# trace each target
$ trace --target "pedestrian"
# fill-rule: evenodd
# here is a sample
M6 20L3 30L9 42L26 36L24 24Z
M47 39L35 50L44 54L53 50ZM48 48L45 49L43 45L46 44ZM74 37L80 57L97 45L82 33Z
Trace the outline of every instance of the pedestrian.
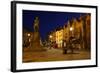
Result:
M51 41L48 43L49 49L51 49L52 43L51 45Z
M64 39L62 45L63 50L63 54L67 54L67 43Z

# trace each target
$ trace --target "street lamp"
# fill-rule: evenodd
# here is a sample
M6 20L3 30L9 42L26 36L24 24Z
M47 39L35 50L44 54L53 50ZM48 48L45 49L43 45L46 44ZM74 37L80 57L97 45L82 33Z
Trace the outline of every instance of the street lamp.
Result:
M51 38L52 38L52 35L48 36Z
M70 27L70 35L71 37L74 36L73 27Z
M30 37L30 33L26 34L29 36L27 37Z
M50 35L49 38L50 38L50 42L52 42L52 37L54 36Z
M73 31L73 29L74 28L70 27L70 31Z

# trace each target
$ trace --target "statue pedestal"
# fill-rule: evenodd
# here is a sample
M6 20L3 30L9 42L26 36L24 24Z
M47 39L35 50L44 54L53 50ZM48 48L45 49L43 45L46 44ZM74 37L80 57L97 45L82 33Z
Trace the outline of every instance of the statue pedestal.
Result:
M31 42L30 49L30 51L45 51L45 50L40 43L40 37L39 32L33 32L33 38Z

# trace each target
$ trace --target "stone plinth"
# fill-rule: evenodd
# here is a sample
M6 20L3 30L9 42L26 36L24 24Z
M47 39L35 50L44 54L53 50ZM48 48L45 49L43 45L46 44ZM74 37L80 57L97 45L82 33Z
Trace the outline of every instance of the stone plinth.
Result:
M39 32L34 32L33 34L33 38L30 46L30 50L33 51L44 51L44 50L41 44L40 43L40 37Z

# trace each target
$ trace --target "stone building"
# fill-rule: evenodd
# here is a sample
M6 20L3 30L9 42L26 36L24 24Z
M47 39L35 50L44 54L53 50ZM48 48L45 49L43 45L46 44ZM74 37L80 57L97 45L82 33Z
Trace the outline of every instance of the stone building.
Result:
M58 48L61 48L62 47L63 37L63 27L61 30L61 28L57 30L56 33L56 42L58 46Z
M72 39L74 44L75 43L79 49L80 48L82 50L89 50L91 45L91 15L89 14L85 14L87 15L81 16L78 18L73 18L71 21L70 19L67 23L66 22L62 28L59 27L58 29L60 30L52 31L52 33L50 34L52 37L52 41L57 41L55 42L59 45L57 46L61 48L62 47L62 43L64 39L67 43L71 43L70 42ZM55 35L56 33L56 37Z

